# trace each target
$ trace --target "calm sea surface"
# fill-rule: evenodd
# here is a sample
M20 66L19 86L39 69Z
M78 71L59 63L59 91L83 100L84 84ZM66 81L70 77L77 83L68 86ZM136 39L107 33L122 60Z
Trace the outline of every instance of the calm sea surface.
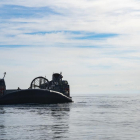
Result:
M140 140L140 95L131 95L78 95L73 96L74 103L59 104L45 105L24 105L4 106L0 106L0 140L45 140L49 139L72 140L117 140Z

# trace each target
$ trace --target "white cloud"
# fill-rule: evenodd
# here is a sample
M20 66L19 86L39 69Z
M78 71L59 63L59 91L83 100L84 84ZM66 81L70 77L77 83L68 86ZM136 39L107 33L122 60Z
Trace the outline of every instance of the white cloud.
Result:
M67 80L70 81L71 88L73 93L77 92L82 93L87 92L91 93L100 92L119 91L129 91L140 90L138 83L140 78L139 75L140 68L139 64L140 48L139 38L140 26L140 13L139 2L134 0L105 0L107 1L97 0L92 1L88 0L67 1L61 0L49 1L39 0L27 0L29 1L21 0L15 0L11 1L7 0L1 0L0 3L1 7L6 4L30 7L48 7L61 14L44 15L39 18L35 16L31 18L19 18L1 19L0 28L0 45L27 45L26 47L16 48L0 48L0 73L7 71L6 79L8 88L16 88L19 86L22 88L27 88L33 78L40 75L49 77L50 80L52 72L58 72L62 71ZM72 33L63 31L78 31L98 33L109 33L119 34L117 36L100 40L99 39L89 40L88 39L82 40L75 39L75 37L80 36ZM96 48L88 48L90 46L94 46ZM85 46L86 48L80 48L80 46ZM50 32L51 33L42 33L40 32ZM34 33L39 32L41 33ZM27 34L32 33L34 34Z

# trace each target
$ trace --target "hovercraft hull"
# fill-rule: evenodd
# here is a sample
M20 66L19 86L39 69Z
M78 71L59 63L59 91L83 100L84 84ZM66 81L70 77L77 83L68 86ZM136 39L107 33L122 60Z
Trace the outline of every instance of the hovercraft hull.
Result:
M31 103L40 104L50 104L63 103L72 102L72 101L71 97L69 97L59 92L43 89L28 89L24 90L18 90L2 96L1 98L0 96L0 105L18 104L27 104Z

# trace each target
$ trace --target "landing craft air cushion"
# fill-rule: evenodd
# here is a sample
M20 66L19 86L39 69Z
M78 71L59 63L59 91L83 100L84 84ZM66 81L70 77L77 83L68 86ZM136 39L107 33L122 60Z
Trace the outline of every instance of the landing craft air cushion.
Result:
M21 88L10 90L6 90L6 86L4 78L6 73L4 73L4 75L3 79L0 79L0 105L19 104L31 104L29 103L38 104L50 104L61 103L72 102L72 98L70 96L70 87L67 81L61 79L63 78L62 73L54 73L52 76L52 80L50 81L44 77L41 76L34 79L32 81L29 88L27 89L19 89Z

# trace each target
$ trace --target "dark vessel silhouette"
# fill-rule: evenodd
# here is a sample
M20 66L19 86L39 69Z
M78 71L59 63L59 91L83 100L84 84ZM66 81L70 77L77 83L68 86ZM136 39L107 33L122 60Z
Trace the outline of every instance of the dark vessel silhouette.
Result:
M70 96L70 87L67 80L62 80L62 77L63 79L62 73L53 73L52 78L52 80L50 81L44 77L41 76L34 79L32 81L29 88L27 89L19 89L21 88L10 90L6 90L6 86L4 78L6 73L4 73L4 75L3 79L0 79L0 105L17 104L31 104L29 103L38 104L52 104L61 103L72 102L72 98Z

